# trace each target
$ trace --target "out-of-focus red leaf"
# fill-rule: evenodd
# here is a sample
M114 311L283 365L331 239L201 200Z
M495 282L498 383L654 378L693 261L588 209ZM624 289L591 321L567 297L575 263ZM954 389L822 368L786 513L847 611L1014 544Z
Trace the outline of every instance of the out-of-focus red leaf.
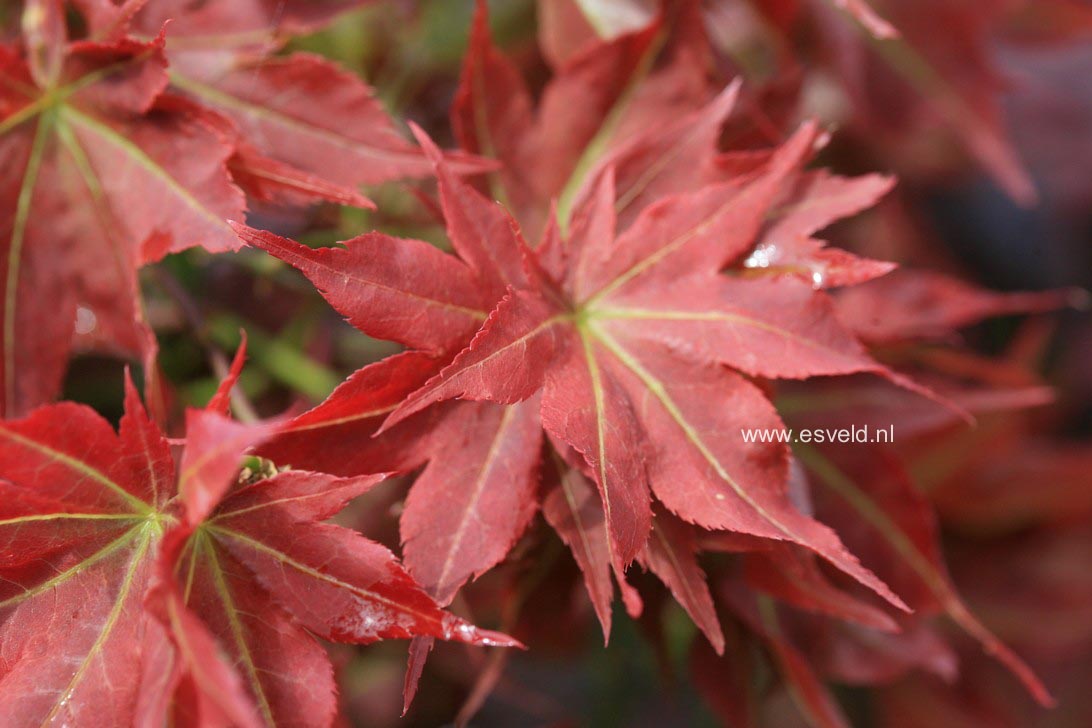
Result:
M302 53L241 63L209 64L201 54L187 53L167 46L172 63L171 83L174 87L234 120L246 140L264 155L332 183L347 187L431 174L432 166L422 153L399 132L371 90L358 77L317 56ZM489 169L458 153L451 159L463 172Z
M770 542L768 549L746 556L744 569L745 579L751 586L793 606L881 630L893 632L898 630L896 622L883 611L840 590L825 576L812 557L780 542Z
M740 632L739 627L733 623L729 632L728 648L725 654L719 656L707 642L698 639L693 642L689 657L690 677L699 693L724 723L741 728L754 728L759 725L759 697L755 688L756 663L750 642Z
M854 451L852 460L841 457L835 462L817 451L802 452L804 463L815 476L828 507L819 509L828 521L835 523L867 562L917 611L940 610L981 643L984 650L1008 668L1041 704L1050 705L1053 701L1045 686L1023 660L999 640L969 611L950 581L940 552L933 512L891 458Z
M900 151L898 145L941 123L954 130L967 149L1016 201L1026 204L1036 201L1036 189L1009 141L1002 118L1001 97L1005 83L992 57L990 35L1008 2L955 3L938 0L876 0L870 3L899 33L899 37L866 42L856 29L843 27L831 19L818 23L826 34L831 62L841 77L858 110L857 125L911 166L915 162L906 152L919 148L912 144ZM864 6L864 2L838 2L842 6Z
M195 5L187 0L168 0L149 3L129 0L113 4L121 6L118 12L124 14L139 11L135 24L138 28L159 28L169 20L178 27L172 31L177 35L211 47L222 46L224 40L239 42L238 38L248 39L251 44L270 43L288 36L316 30L329 23L347 10L367 4L370 0L214 0ZM103 3L86 0L87 5Z
M1072 297L1066 291L1054 291L1019 293L998 293L985 290L951 277L929 272L903 270L867 284L846 289L837 297L839 316L861 339L871 343L877 343L946 336L956 330L995 316L1053 310L1066 306Z
M849 724L841 708L826 686L812 669L803 653L798 650L784 634L775 603L767 597L751 595L734 584L724 583L721 591L733 610L747 626L761 637L777 665L783 682L798 709L810 725L820 728L848 728Z
M697 3L681 2L665 13L644 15L642 23L625 25L624 31L579 43L579 52L568 53L535 105L516 67L493 46L488 33L485 3L480 1L452 115L456 135L464 149L498 159L504 166L494 187L494 197L506 203L529 237L536 238L547 224L550 207L556 199L562 224L566 225L581 196L594 188L594 172L611 150L646 133L657 135L669 120L696 110L710 100L719 89L712 81L712 65ZM557 46L547 39L547 53Z
M68 44L53 31L40 39L63 45L47 52L62 54L55 85L43 88L34 80L31 62L7 47L0 48L0 235L3 244L3 383L4 412L15 416L56 395L72 345L140 356L155 351L138 298L136 269L171 252L199 245L216 252L239 247L225 220L243 217L244 195L232 184L226 165L233 146L205 111L180 104L162 93L167 83L162 35L146 42L123 38L103 43L83 41Z

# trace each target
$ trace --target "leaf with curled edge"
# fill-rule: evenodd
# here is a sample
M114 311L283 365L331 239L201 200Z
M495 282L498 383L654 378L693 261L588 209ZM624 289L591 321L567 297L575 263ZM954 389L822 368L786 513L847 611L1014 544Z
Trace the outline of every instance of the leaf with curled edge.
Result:
M851 178L834 175L822 169L801 174L789 193L772 214L767 228L758 244L741 265L749 274L762 275L789 273L799 276L817 288L827 288L856 285L885 275L895 269L895 264L861 257L844 250L831 247L813 235L839 220L854 215L875 205L895 185L892 178L874 174Z
M192 98L172 93L169 97L174 108L188 109L216 127L220 134L232 144L233 152L227 163L232 180L244 191L250 201L281 207L301 207L316 203L325 202L364 208L374 208L374 203L351 185L340 184L264 154L231 118L213 111L207 106Z
M231 181L226 164L234 149L203 110L180 106L162 92L167 83L162 35L146 42L123 37L107 42L64 42L56 77L40 84L33 60L8 47L0 47L0 281L1 287L3 409L10 417L55 396L73 345L151 356L155 345L142 316L135 270L169 252L199 245L216 252L239 247L225 219L242 217L245 207L242 193ZM81 321L94 323L76 325L77 308L84 311Z

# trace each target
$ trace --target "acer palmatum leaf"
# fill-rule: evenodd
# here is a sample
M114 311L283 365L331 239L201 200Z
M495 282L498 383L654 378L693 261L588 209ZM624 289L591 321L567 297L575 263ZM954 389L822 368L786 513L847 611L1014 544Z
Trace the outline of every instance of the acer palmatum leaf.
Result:
M130 407L117 433L89 408L67 403L39 409L23 420L4 423L0 429L0 488L3 492L0 531L2 542L0 613L4 629L6 658L2 666L0 703L7 720L20 725L60 722L130 724L141 680L141 656L166 638L159 626L142 608L143 596L151 576L159 527L149 516L167 503L173 483L173 462L166 442L140 409L132 406L136 396L130 392Z
M143 321L136 284L136 268L169 252L200 245L215 252L238 246L225 219L242 217L244 196L231 182L225 162L233 154L230 142L200 109L177 105L161 94L167 83L162 35L148 42L122 38L108 43L62 42L62 62L54 83L46 88L37 84L31 61L8 47L0 47L0 230L2 337L3 409L11 417L55 396L73 343L136 355L149 353L155 346ZM85 308L97 322L91 331L75 332L76 308Z
M451 124L462 148L498 160L503 166L492 179L492 195L506 204L527 235L537 237L549 220L549 209L556 200L564 227L579 197L592 187L591 174L611 150L642 134L662 128L667 120L704 106L720 88L710 81L712 66L696 2L681 3L679 12L651 17L648 22L609 39L586 43L559 66L537 100L533 98L516 65L493 44L489 30L486 2L478 1L451 115ZM688 159L665 155L645 159L642 170L655 176L664 165L669 177L673 170L685 169Z
M750 244L779 184L811 146L806 130L776 156L768 173L742 190L713 186L689 196L670 198L652 207L614 243L611 176L604 177L603 194L575 218L562 290L515 291L503 300L471 344L439 376L412 397L387 421L394 422L436 401L458 397L513 403L544 387L542 411L545 428L586 456L602 492L614 543L624 564L634 557L648 536L647 496L639 488L649 482L661 500L686 519L717 528L716 518L739 519L739 504L753 512L779 538L794 531L741 492L721 459L741 449L736 441L721 446L695 439L695 431L735 432L741 426L708 423L696 429L685 412L701 398L689 399L697 382L710 379L707 397L735 397L754 404L724 409L777 419L761 395L741 379L733 383L716 367L703 372L702 363L724 362L765 377L794 377L855 371L882 371L840 327L810 286L799 310L808 311L809 331L795 330L792 321L768 319L769 304L760 313L731 306L751 292L759 300L777 296L782 312L797 293L793 280L737 282L718 274L721 264ZM701 477L679 478L687 459L676 454L694 450L698 460L720 465L720 487ZM684 495L667 483L696 481L733 493L736 498L719 509L715 502L730 500L726 493L701 510L692 499L706 497L693 486ZM744 457L734 468L756 474L763 466ZM753 349L739 347L741 330L748 331ZM775 455L767 464L767 474L776 473ZM656 328L669 320L673 327L670 332ZM729 219L733 223L729 237L722 236ZM671 357L664 345L685 356ZM719 409L700 418L721 417ZM731 527L749 530L736 519ZM640 471L649 468L648 481Z
M223 63L210 63L205 53L175 49L168 43L168 56L172 62L171 83L175 88L234 120L243 136L264 155L333 183L347 187L429 175L433 169L422 153L399 132L370 87L353 74L320 57L305 53L240 61L229 54ZM463 172L486 171L494 165L467 155L453 154L451 159Z
M131 28L138 34L149 34L168 23L166 54L170 62L170 83L178 91L234 121L246 145L266 161L255 166L253 155L240 182L258 182L259 198L273 195L279 203L298 204L322 200L361 205L361 198L350 195L358 185L431 175L431 164L398 129L368 84L337 64L311 53L272 56L293 36L319 30L345 11L368 4L371 0L335 0L278 2L270 0L219 0L197 3L174 0L153 3L131 2L111 9L91 0L85 0L80 6L95 38L112 38ZM448 158L464 173L486 171L493 164L455 151Z
M312 635L355 643L421 635L478 644L515 645L508 637L475 628L441 608L410 578L387 549L345 528L321 523L382 479L382 475L344 479L297 470L240 482L236 479L242 455L276 425L241 425L222 416L223 396L215 398L213 409L188 412L186 444L176 474L168 441L146 415L130 383L119 432L88 408L65 403L36 409L29 417L0 424L0 537L5 545L0 563L0 615L7 640L0 703L15 723L96 722L124 725L144 720L163 723L156 706L178 715L201 706L247 725L330 721L335 711L333 676L325 651ZM200 701L172 702L169 695L194 688L204 693Z
M825 295L790 277L752 281L721 275L720 268L754 244L767 212L813 147L814 129L806 127L774 155L763 171L741 184L722 183L651 205L617 240L614 236L612 175L603 175L598 191L573 215L572 233L559 251L529 249L497 208L445 172L440 154L423 135L419 140L436 162L451 235L470 270L419 243L372 235L350 241L346 250L313 250L271 234L239 227L243 239L301 268L342 312L356 317L366 332L393 315L411 318L415 326L399 328L397 335L431 342L423 325L435 309L458 318L468 332L477 316L459 302L441 299L430 289L439 283L400 276L399 307L389 304L388 255L458 272L452 292L482 280L476 291L509 288L466 348L389 416L378 438L392 436L445 400L470 399L523 408L541 389L540 423L552 437L579 452L600 493L610 536L610 563L620 569L644 549L651 529L651 492L682 519L710 528L726 528L801 543L898 604L902 602L846 553L834 533L794 509L784 490L786 452L776 445L747 445L736 436L741 426L781 426L774 409L756 386L720 366L724 362L761 377L794 377L863 371L886 373L838 323ZM489 459L452 471L446 493L488 532L504 536L481 551L456 557L447 546L420 551L407 545L407 562L414 573L440 574L456 558L465 566L447 590L496 562L524 519L516 512L486 511ZM350 419L374 425L379 409L346 411L332 398L321 407L339 415L299 423L313 437L341 432ZM506 260L519 252L527 260L524 274L514 274ZM519 482L535 470L535 455L521 460ZM422 447L421 460L431 458L441 445L435 440ZM448 401L442 418L470 404ZM374 301L375 317L359 304ZM443 462L435 458L430 468L443 473ZM403 519L403 536L416 531ZM445 535L440 544L461 544Z

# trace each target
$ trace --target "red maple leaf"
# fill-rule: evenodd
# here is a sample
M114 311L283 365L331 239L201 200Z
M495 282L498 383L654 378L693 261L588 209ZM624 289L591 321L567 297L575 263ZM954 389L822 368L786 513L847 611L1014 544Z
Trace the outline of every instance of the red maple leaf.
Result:
M166 54L170 62L171 87L234 121L240 135L258 153L288 168L277 171L259 169L262 179L279 178L287 169L311 178L313 184L330 183L352 190L361 185L431 175L431 165L418 148L401 133L375 96L373 89L354 74L321 57L307 53L273 56L292 36L319 29L347 10L366 4L367 0L326 0L322 2L220 1L199 3L185 2L127 3L111 12L90 13L94 33L105 37L128 30L146 35L167 24ZM491 166L468 155L453 153L450 161L464 172L481 171Z
M244 217L244 190L253 200L294 205L326 201L370 207L357 185L429 173L432 165L396 128L364 83L326 61L312 56L269 57L293 33L317 27L358 2L330 2L322 4L78 2L87 24L87 37L70 42L63 2L36 0L24 6L21 44L0 47L0 207L3 211L2 346L0 405L8 415L18 415L56 395L72 347L140 357L154 373L155 342L144 321L135 270L166 255L198 244L216 253L238 245L225 221ZM483 168L482 161L455 154L452 158L463 171ZM170 39L160 30L169 19Z
M613 175L601 175L597 193L578 209L567 239L552 230L534 251L525 244L505 212L453 177L437 154L442 200L457 259L418 242L369 233L338 248L314 250L268 233L239 227L242 238L303 270L334 306L366 333L436 352L450 351L456 332L472 341L447 364L411 352L362 370L314 411L299 418L267 451L299 455L308 466L345 473L370 467L360 457L335 462L321 454L319 443L348 437L386 466L409 468L427 459L430 463L412 489L401 521L407 565L442 603L464 582L500 561L529 519L544 430L564 448L571 447L599 490L608 534L609 562L618 570L643 552L652 527L652 495L682 519L708 528L729 529L803 544L899 605L900 601L844 550L834 533L794 509L785 494L786 452L783 446L745 444L739 428L782 426L760 389L724 364L753 377L790 378L857 372L886 373L840 325L826 296L792 275L751 280L719 271L751 249L769 211L814 145L815 129L806 127L776 153L762 172L741 182L715 184L650 205L621 236L615 237ZM399 445L419 421L430 431L408 456ZM386 416L382 437L367 441Z
M479 0L451 114L451 124L462 149L497 159L503 166L490 180L493 196L505 203L526 234L537 237L550 215L550 206L557 202L560 220L566 224L580 197L594 188L593 174L607 164L606 157L629 141L704 106L719 90L697 2L682 2L652 17L650 22L604 40L594 36L557 64L555 72L536 101L516 65L492 44L486 3ZM685 168L689 158L658 154L659 166L646 162L638 168L647 178L629 178L627 166L615 164L620 190L626 190L631 182L643 187ZM689 133L674 139L683 148L694 141Z
M243 726L325 722L334 717L336 692L329 660L314 636L352 643L425 635L477 644L515 644L506 637L478 629L443 610L410 578L387 549L345 528L321 523L383 476L344 479L307 472L238 473L242 451L269 434L270 425L241 425L212 410L188 412L186 447L177 465L168 441L147 416L130 383L119 431L87 407L66 403L38 408L29 417L0 424L0 611L5 637L0 669L0 709L14 725L59 721L79 724L162 725L171 713L177 722L206 725L220 718ZM225 387L212 406L225 405Z
M669 4L651 23L600 39L593 33L556 64L556 71L535 105L518 69L491 43L485 4L479 3L451 116L454 130L464 148L498 159L505 166L491 177L490 192L506 204L526 234L536 235L556 203L559 222L566 227L575 207L585 202L606 169L613 169L617 199L615 207L617 229L623 232L646 206L664 196L695 190L712 182L738 181L759 171L768 160L771 151L746 149L717 153L723 125L736 104L740 85L735 82L718 95L702 16L693 2ZM744 265L799 274L823 287L847 285L882 275L894 267L885 263L860 259L845 251L829 249L812 235L836 220L871 206L892 187L892 179L876 175L847 179L821 171L800 176L795 188L771 215L770 225L752 259ZM558 42L546 27L539 41L547 51ZM543 21L567 3L549 3ZM573 29L570 8L566 27L570 35ZM635 7L630 20L646 15Z
M71 347L86 346L151 357L155 344L143 321L135 277L136 268L169 252L199 245L218 252L238 247L225 220L242 216L244 196L232 183L225 163L234 151L230 142L200 109L178 104L162 92L168 83L162 36L144 42L123 38L108 42L67 41L60 3L34 2L26 10L25 54L0 46L0 217L2 349L3 408L9 415L21 413L56 394ZM78 307L82 313L79 327L74 327Z

